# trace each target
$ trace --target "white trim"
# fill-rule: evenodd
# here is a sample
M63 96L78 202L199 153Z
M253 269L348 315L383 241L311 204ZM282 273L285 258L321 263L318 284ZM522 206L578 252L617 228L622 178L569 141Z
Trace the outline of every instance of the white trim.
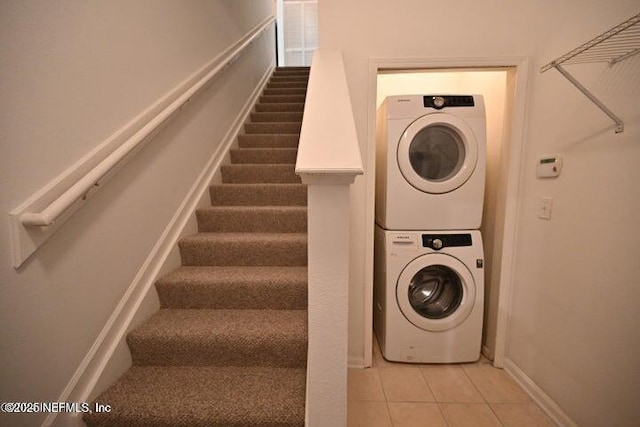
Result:
M258 85L245 104L225 136L222 143L212 155L178 208L173 217L156 243L127 290L69 382L57 400L69 402L87 402L103 371L120 343L125 337L127 331L134 317L158 276L171 251L175 248L183 230L192 217L201 199L205 197L214 176L242 128L261 92L266 85L274 67L273 62L266 71ZM52 426L58 414L52 413L47 416L42 426ZM74 420L61 420L66 425L74 425ZM68 414L62 418L81 418Z
M505 359L504 364L504 369L525 391L542 409L556 425L563 427L578 427L578 425L563 411L561 407L556 404L539 386L520 369L515 362L510 359Z
M284 36L284 15L283 8L284 10L283 0L275 0L276 6L276 23L277 45L276 47L277 51L278 61L277 66L286 66L285 59Z
M507 67L516 67L516 79L511 120L510 145L511 149L509 161L508 184L504 231L498 315L494 361L494 366L501 367L505 359L512 291L514 280L514 268L519 210L518 196L521 189L521 176L520 172L523 162L526 121L525 117L529 69L529 60L525 57L479 57L477 58L445 58L439 59L417 58L373 58L369 59L368 121L367 143L363 150L367 173L366 184L366 219L371 226L367 230L366 240L365 305L364 310L365 346L363 350L366 357L372 350L372 342L368 337L372 335L373 289L372 285L373 247L373 229L375 186L375 138L377 75L381 69L463 69Z
M295 173L302 177L303 182L316 184L323 181L338 184L353 182L356 176L363 174L358 138L353 115L341 50L319 49L313 59L309 78L295 169ZM327 91L326 87L331 87L332 91ZM334 153L341 153L337 157Z
M518 232L517 226L519 222L520 212L520 205L519 194L521 194L524 177L521 172L524 163L526 126L526 108L528 92L530 63L527 58L521 58L512 65L516 68L516 79L512 101L511 116L511 126L509 130L510 148L509 166L504 223L501 270L499 287L498 316L496 323L496 335L493 364L497 367L502 367L506 357L514 283L515 283L515 266Z
M369 367L371 366L369 365L365 365L365 361L363 357L356 356L356 357L352 356L348 356L348 368L352 368L363 369Z

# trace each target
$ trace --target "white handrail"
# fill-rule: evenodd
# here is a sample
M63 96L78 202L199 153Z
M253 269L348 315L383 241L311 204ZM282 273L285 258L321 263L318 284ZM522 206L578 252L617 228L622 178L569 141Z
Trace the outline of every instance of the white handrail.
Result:
M147 123L107 157L69 188L61 195L40 212L25 212L20 218L20 222L25 226L50 226L69 208L78 200L84 197L93 189L99 186L99 180L117 165L163 123L178 110L206 85L221 71L237 59L238 55L259 36L274 22L275 16L270 16L254 30L250 37L232 51L226 55L222 62L210 71Z

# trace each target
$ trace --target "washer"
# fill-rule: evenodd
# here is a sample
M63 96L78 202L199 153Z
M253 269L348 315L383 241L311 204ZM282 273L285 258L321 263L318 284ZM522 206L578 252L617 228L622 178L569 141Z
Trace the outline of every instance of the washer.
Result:
M390 361L417 363L450 363L471 362L479 359L480 353L483 319L484 289L483 246L480 232L476 230L416 231L389 231L376 226L375 235L374 314L374 327L383 356Z
M482 217L486 168L486 123L484 103L481 95L411 95L387 97L379 109L377 120L376 221L382 228L400 230L448 230L475 229L480 227Z

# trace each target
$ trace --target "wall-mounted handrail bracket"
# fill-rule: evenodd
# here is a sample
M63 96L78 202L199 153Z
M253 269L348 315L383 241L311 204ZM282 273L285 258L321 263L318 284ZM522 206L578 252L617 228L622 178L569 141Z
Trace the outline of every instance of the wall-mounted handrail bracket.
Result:
M640 53L640 13L631 18L547 64L540 69L541 73L553 68L559 72L609 117L616 123L615 133L619 133L624 131L624 123L594 95L574 78L562 65L567 64L606 62L611 66Z

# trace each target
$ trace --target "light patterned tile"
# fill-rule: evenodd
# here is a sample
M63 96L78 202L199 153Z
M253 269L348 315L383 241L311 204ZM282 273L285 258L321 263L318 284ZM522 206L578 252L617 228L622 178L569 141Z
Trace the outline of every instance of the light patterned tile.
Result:
M347 392L348 401L385 401L385 397L383 391L377 367L367 369L348 369Z
M501 427L501 424L491 409L488 404L468 403L445 403L440 405L442 412L449 427Z
M393 426L396 427L447 427L444 417L440 409L436 403L416 403L394 402L389 402L388 406Z
M362 402L350 401L347 405L347 427L392 427L391 421L386 402Z
M420 367L410 366L404 366L402 367L397 367L379 368L379 373L383 388L387 401L392 402L434 402L434 398L425 381L420 371Z
M485 403L484 399L459 365L425 365L420 368L437 402L477 403Z
M555 425L538 406L533 402L520 404L518 403L495 403L490 405L494 412L505 427L552 427Z
M472 364L468 365L461 365L464 371L488 403L525 403L530 401L528 396L516 382L502 369L496 368L489 364Z

